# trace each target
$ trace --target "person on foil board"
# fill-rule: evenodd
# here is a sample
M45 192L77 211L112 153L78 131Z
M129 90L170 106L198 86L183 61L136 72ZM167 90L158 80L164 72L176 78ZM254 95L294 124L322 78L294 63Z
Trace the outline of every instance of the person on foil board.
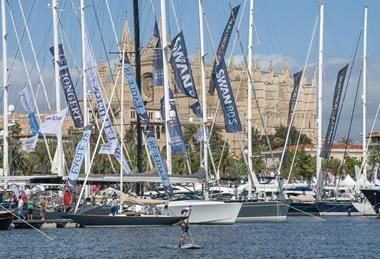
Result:
M180 222L181 232L181 240L178 247L181 248L185 243L186 236L189 235L189 237L191 241L193 246L197 245L195 243L195 242L192 237L192 234L189 227L189 218L192 210L190 205L189 207L187 207L181 211L181 214L185 216L185 218Z

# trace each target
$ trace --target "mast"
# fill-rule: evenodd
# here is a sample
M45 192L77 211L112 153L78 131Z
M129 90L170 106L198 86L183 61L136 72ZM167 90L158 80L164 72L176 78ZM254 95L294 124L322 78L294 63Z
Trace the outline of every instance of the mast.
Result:
M133 0L133 7L134 23L134 27L135 57L136 80L139 90L141 94L141 74L140 51L140 32L139 13L139 9L138 0ZM142 162L142 133L141 122L139 116L137 116L137 155L138 169L139 173L143 173ZM136 185L136 195L143 195L143 188L140 183Z
M200 66L201 70L201 84L202 94L203 126L203 156L204 166L206 177L206 187L205 198L207 201L208 197L208 149L207 151L208 145L208 141L206 129L207 117L207 101L205 76L205 64L204 60L205 56L204 42L203 21L203 17L204 13L203 8L203 0L198 0L198 4L199 10L198 8L199 24L200 42L201 62Z
M58 39L59 41L58 34L58 5L57 0L52 0L52 5L53 27L53 31L54 45L53 43L54 51L54 61L55 79L56 101L56 112L58 113L61 109L60 102L61 98L60 93L60 88L59 65L59 58ZM61 130L57 135L57 152L56 150L58 157L58 173L59 177L64 175L63 171L62 142L62 137Z
M5 4L5 0L2 0L1 6L2 20L2 35L3 57L3 106L4 104L3 111L3 176L9 176L9 157L8 128L8 65L7 54L8 56L7 49L7 34L6 17ZM5 182L5 188L7 185L7 179Z
M317 136L316 159L316 164L317 186L317 200L321 199L320 198L320 190L322 182L323 176L322 178L321 163L321 159L320 155L322 146L322 98L323 76L323 50L324 16L324 6L322 3L320 6L320 16L319 47L318 70L318 93L317 97L318 109L317 127L318 125Z
M167 160L168 174L172 176L172 158L170 140L170 136L168 130L169 115L170 105L169 82L168 73L167 58L165 52L165 50L168 44L167 40L166 21L166 7L165 0L161 0L161 14L162 36L162 45L164 80L164 91L165 109L165 113L166 145Z
M125 54L126 56L125 49L125 45L123 42L122 51L122 62L121 67L122 71L121 88L121 97L120 101L121 105L120 132L121 145L120 150L120 157L123 158L124 136L124 70ZM123 192L123 164L121 161L120 166L120 199ZM122 212L123 206L123 205L120 201L120 212ZM122 161L122 159L119 160Z
M83 98L83 112L84 126L87 126L89 123L88 98L87 97L88 92L87 87L86 64L86 34L85 17L84 8L85 8L84 4L84 0L80 0L80 16L81 28L82 60L82 76ZM88 172L90 163L90 152L91 154L90 146L90 142L89 140L85 155L85 165L84 163L85 168L85 172Z
M367 85L367 6L365 6L364 15L364 22L363 43L363 93L362 98L363 120L362 130L363 132L362 138L363 146L363 162L364 160L363 169L363 178L367 180L367 160L366 162L367 157L367 153L366 146L367 146L366 139L366 131L367 133L366 124L366 120L367 112L366 103L367 95L366 97Z
M247 119L247 123L248 145L248 165L249 173L251 173L253 169L252 160L252 83L250 79L251 77L253 80L253 76L252 76L247 80L248 84L248 99L247 104L248 108ZM249 26L248 49L248 56L247 58L248 72L251 76L252 75L253 48L253 29L254 23L253 25L254 15L254 0L250 0ZM249 188L247 189L251 190L252 188L252 183L250 177L248 177L248 182ZM249 198L251 195L251 191L249 191Z

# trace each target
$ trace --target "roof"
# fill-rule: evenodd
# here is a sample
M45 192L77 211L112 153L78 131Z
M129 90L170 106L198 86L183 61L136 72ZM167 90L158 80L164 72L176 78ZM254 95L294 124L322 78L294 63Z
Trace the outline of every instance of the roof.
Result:
M345 145L347 144L341 143L337 143L332 145L332 150L342 149L346 149L346 145L348 150L362 150L363 145L361 144L351 144ZM314 144L307 144L303 145L300 145L298 146L298 150L310 150L315 149L316 145ZM287 149L292 151L296 150L296 146L294 145L290 146ZM282 153L283 148L284 147L280 147L273 150L274 151L281 151Z

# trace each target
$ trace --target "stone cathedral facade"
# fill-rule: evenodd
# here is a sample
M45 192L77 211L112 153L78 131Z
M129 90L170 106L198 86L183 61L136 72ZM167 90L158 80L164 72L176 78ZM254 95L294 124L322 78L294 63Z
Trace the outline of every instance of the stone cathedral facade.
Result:
M259 108L268 134L273 132L277 126L286 125L288 113L290 96L293 89L293 77L289 73L287 65L283 64L280 71L275 71L271 63L267 68L260 67L260 62L256 61L253 68L254 90L255 96L252 101L253 127L263 134L263 126L259 114ZM165 133L163 121L160 117L160 100L164 93L163 86L153 87L152 80L153 58L153 44L151 40L141 51L141 68L142 96L146 104L147 111L154 127L154 132L161 149L165 144ZM316 78L314 73L309 84L305 78L302 82L293 125L311 138L314 144L316 140ZM245 149L247 137L247 82L248 76L245 68L239 67L232 61L229 70L229 75L233 89L242 126L241 139ZM105 97L108 101L113 87L116 83L116 92L112 102L120 104L121 92L121 72L118 78L117 74L121 71L121 66L117 65L110 71L101 58L99 65L99 72ZM200 124L199 118L194 115L189 107L193 100L184 96L180 91L176 89L174 75L169 63L170 84L173 90L179 117L182 124ZM124 122L128 127L136 125L136 116L132 99L126 82L124 88ZM120 44L124 44L133 65L134 61L134 44L132 35L130 31L128 22L126 20ZM200 54L197 49L192 64L193 74L199 96L201 96L200 81ZM218 97L216 91L213 96L207 94L207 112L210 123L215 117ZM236 134L229 134L228 141L232 152L240 157L241 151ZM223 113L219 110L216 116L216 125L224 128ZM212 64L207 64L206 69L206 81L207 89L211 74ZM116 126L121 124L116 121Z

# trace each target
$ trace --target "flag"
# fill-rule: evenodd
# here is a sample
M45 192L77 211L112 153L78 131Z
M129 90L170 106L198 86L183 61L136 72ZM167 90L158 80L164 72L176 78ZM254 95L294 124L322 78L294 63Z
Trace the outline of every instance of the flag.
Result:
M175 102L171 99L169 103L170 103L169 117L169 121L167 122L168 128L167 132L169 132L170 139L170 143L172 150L173 153L176 154L186 153L187 152L187 148L185 142L183 138L181 126L178 116L178 113L176 107ZM161 105L160 109L162 118L165 118L165 102L164 97L160 99ZM173 94L170 88L170 98L172 98L173 98ZM165 125L166 127L166 122Z
M224 117L225 127L227 133L238 132L242 130L240 120L235 101L227 69L224 59L222 59L216 67L212 75L212 79L215 83L215 87L217 91Z
M198 99L197 93L193 76L190 63L188 57L187 49L186 48L184 36L182 30L171 42L172 49L171 52L170 63L173 69L177 86L183 94L194 99Z
M78 143L76 147L76 148L72 164L71 165L70 171L67 183L67 185L70 191L73 192L75 188L76 182L79 175L83 160L88 146L88 142L91 135L91 130L92 126L91 125L87 125L84 129L82 137Z
M164 85L164 78L163 63L163 59L162 50L159 31L157 21L155 21L154 31L153 36L156 42L152 45L154 45L153 52L153 86L160 86Z
M202 118L203 116L202 108L201 107L199 101L195 101L197 102L192 103L190 106L191 109L194 114L199 117Z
M297 100L299 90L300 86L300 83L302 76L303 71L301 71L293 75L294 80L293 89L292 93L291 94L289 105L288 119L288 123L289 125L292 115L293 117L295 107Z
M116 145L116 143L114 142L108 142L110 143L101 144L98 154L111 154L113 155L115 151Z
M89 84L95 97L96 106L97 106L98 113L104 126L104 131L108 141L109 142L115 141L116 143L115 156L119 163L123 165L123 170L127 175L131 172L130 168L124 157L121 156L121 152L120 147L117 141L116 135L113 129L112 124L107 113L107 109L102 96L100 88L100 83L97 75L97 71L95 62L91 52L90 46L88 41L87 34L85 40L86 50L85 54L86 58L86 75L88 79Z
M357 182L360 178L360 167L357 165L354 166L355 174L355 178Z
M146 143L149 149L151 157L154 162L157 171L163 184L165 189L167 193L172 193L172 189L170 181L167 170L164 164L160 151L153 134L150 130L146 130L145 132L147 137L146 139Z
M22 140L22 144L23 150L29 152L29 151L33 151L35 149L38 139L38 135L33 135L35 136L25 139Z
M46 134L50 133L53 134L58 134L61 130L65 117L67 110L67 108L66 108L55 114L45 117L45 119L44 123L41 124L40 128L40 132Z
M333 99L332 111L331 112L329 124L327 130L325 139L320 156L323 158L327 159L329 156L332 145L333 144L336 127L336 123L337 113L339 109L341 96L344 85L345 78L348 66L348 64L345 66L339 71L336 83L334 96Z
M216 55L216 59L213 64L212 70L212 74L215 74L214 73L216 66L224 57L228 47L228 45L232 32L240 6L239 4L238 6L237 6L233 8L229 19L226 25L219 43ZM215 83L211 77L211 79L209 85L209 94L213 95L214 93L215 87Z
M149 124L149 118L147 112L145 108L145 105L140 92L135 78L133 72L132 67L128 58L126 54L125 56L124 63L124 73L132 97L135 109L136 112L139 117L142 124Z
M37 120L32 106L30 103L30 96L29 92L27 88L25 88L19 92L19 99L24 109L28 113L29 123L30 127L33 134L34 135L38 135L39 133L39 125Z
M59 63L59 73L61 86L62 86L66 101L68 107L73 121L76 128L82 128L84 125L84 121L83 116L79 102L77 96L75 89L69 70L66 59L64 54L63 45L59 43L58 47L59 55L58 65ZM50 47L50 51L54 58L54 47Z
M203 141L204 136L204 132L203 127L199 127L197 131L194 136L197 142L199 142ZM209 138L209 130L206 126L206 134L208 140Z

